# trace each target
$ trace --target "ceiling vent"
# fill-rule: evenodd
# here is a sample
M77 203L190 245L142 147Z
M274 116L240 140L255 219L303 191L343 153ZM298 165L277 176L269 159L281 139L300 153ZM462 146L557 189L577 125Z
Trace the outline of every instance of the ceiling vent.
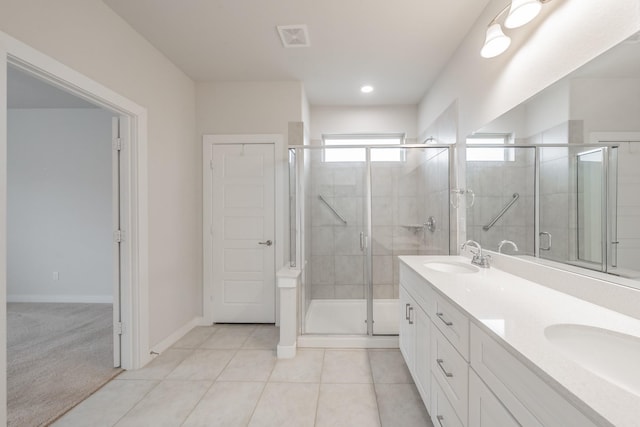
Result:
M278 31L283 45L286 48L309 47L310 45L307 26L305 25L285 25L283 26L277 26Z

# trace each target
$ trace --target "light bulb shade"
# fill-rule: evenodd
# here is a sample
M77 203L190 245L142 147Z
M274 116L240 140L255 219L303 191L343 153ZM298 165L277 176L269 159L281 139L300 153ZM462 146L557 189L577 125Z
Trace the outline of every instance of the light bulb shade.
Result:
M510 45L511 39L503 33L501 26L497 22L488 27L486 34L486 37L484 45L481 51L481 56L485 58L492 58L504 53Z
M538 15L542 7L540 0L512 0L510 10L505 22L505 27L511 29L520 27L528 23Z

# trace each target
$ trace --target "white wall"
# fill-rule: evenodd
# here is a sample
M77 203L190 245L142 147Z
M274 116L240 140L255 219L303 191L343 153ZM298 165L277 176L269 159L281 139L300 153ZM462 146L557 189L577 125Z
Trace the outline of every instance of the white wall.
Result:
M197 130L199 139L204 134L282 134L286 139L289 121L302 121L303 115L303 88L301 82L221 82L197 83Z
M311 106L311 139L317 140L322 138L322 134L385 133L406 133L407 139L415 139L417 135L417 105L402 105L398 106L363 107L359 106L354 107L334 106Z
M640 131L640 78L611 78L605 79L583 78L572 79L570 96L571 108L571 118L577 120L584 120L584 134L587 141L591 132L614 131Z
M604 2L600 0L564 0L547 3L539 17L532 23L510 32L513 40L512 45L506 53L496 58L487 60L481 57L479 53L483 43L487 24L504 6L504 0L493 0L482 14L439 77L420 103L418 128L420 135L454 100L458 100L460 120L459 135L467 135L499 116L588 61L640 30L640 3L636 0L621 0Z
M147 109L148 117L148 222L149 340L152 347L201 314L202 277L200 164L201 146L195 135L195 84L188 77L100 0L3 0L0 16L0 30L48 55ZM141 353L148 354L149 349L142 348ZM4 327L4 320L0 320L0 330ZM0 91L7 91L3 85Z
M8 112L8 223L7 241L8 247L7 301L38 302L111 302L113 293L112 186L112 114L100 109L13 109ZM59 272L59 280L53 280L53 271Z
M285 143L282 151L276 154L276 167L282 171L284 177L288 177L288 136L290 122L300 123L308 116L306 96L301 82L289 81L285 82L205 82L197 84L197 132L200 142L204 134L281 134ZM281 235L275 236L276 250L276 271L289 261L289 198L289 181L285 178L280 189L283 195L282 205L276 208L276 214L280 208L283 223ZM197 187L202 191L202 177ZM297 135L291 135L292 139L297 139ZM304 123L306 129L309 125Z

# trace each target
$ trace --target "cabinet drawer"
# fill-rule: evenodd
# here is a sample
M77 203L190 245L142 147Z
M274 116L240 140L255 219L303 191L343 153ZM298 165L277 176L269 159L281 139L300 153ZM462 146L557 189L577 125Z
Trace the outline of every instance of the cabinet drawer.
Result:
M434 427L465 427L456 414L453 407L440 387L438 381L434 378L431 379L431 416Z
M513 417L497 398L482 381L475 372L471 369L469 373L469 427L522 427Z
M436 294L435 297L435 305L434 310L431 314L431 319L436 326L458 351L462 355L465 360L469 361L469 323L468 319L464 313L449 303L442 297Z
M471 366L497 397L509 410L518 423L525 427L595 427L594 423L511 354L496 341L475 325L471 325Z
M433 312L435 306L434 297L434 292L432 289L430 284L421 276L413 270L405 265L404 263L400 262L400 282L409 292L415 300L418 305L429 315Z
M440 331L434 328L431 337L431 370L432 374L440 383L441 389L445 394L461 420L466 424L468 413L468 393L469 371L468 364L443 335Z

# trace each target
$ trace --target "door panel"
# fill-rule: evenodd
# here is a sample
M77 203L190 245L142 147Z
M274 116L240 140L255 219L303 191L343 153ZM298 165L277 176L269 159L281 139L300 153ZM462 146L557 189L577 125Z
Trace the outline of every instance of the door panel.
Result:
M212 244L213 318L214 322L261 323L275 322L275 290L274 209L274 144L213 144L212 149L212 223Z

